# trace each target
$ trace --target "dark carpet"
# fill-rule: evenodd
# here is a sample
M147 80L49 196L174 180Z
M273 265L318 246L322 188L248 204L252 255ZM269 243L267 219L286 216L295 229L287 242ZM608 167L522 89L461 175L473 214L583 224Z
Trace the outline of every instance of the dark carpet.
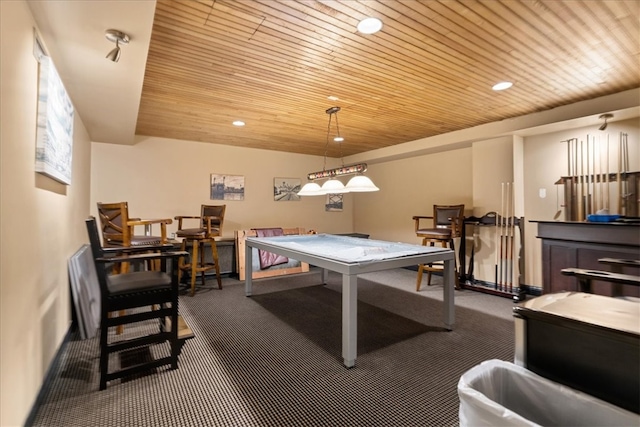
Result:
M225 278L223 290L209 289L198 292L195 297L181 297L179 310L197 337L185 343L177 371L164 370L129 381L112 381L104 392L98 391L98 340L75 340L69 343L38 408L33 425L44 426L452 426L458 425L457 383L462 373L485 360L492 359L513 360L514 338L513 323L472 309L456 307L456 327L450 332L442 328L442 303L419 295L360 279L358 287L358 358L354 369L346 369L341 363L341 315L340 276L331 274L328 286L317 285L320 275L308 274L254 282L254 297L245 298L243 283Z

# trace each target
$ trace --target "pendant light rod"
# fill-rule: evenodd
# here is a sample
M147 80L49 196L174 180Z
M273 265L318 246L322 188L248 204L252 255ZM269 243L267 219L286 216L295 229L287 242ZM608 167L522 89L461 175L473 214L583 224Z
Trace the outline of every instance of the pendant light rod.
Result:
M367 163L360 163L358 164L348 165L332 169L309 173L307 176L308 180L312 181L322 179L351 174L360 174L366 172L367 168Z

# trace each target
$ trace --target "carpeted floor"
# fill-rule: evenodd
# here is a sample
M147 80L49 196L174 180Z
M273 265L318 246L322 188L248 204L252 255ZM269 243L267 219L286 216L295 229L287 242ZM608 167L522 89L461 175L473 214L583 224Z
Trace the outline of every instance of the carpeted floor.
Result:
M453 426L458 424L457 381L465 371L487 359L513 360L513 321L505 314L497 316L483 312L486 297L499 301L488 312L510 312L510 301L469 291L456 291L457 300L469 300L466 308L457 304L455 330L446 332L442 327L442 302L428 294L442 292L442 287L436 284L417 294L414 288L415 273L410 283L398 284L405 279L392 275L375 279L394 283L391 287L360 277L358 288L358 358L354 369L343 368L341 356L341 322L340 275L331 274L328 286L319 285L320 275L311 273L283 278L254 281L254 297L245 298L243 283L225 277L222 290L204 288L193 297L181 297L180 312L197 336L185 344L177 371L164 370L129 381L114 381L102 392L98 391L98 344L96 339L69 343L35 416L33 425L40 426ZM473 310L472 298L480 301Z

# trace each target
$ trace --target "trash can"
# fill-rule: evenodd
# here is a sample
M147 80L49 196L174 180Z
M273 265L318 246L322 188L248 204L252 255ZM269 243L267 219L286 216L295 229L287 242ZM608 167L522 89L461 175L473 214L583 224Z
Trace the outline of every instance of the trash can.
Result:
M640 425L640 415L636 414L584 393L546 379L520 366L500 360L488 360L474 367L463 374L458 382L458 393L460 401L459 416L460 426L608 426L615 427Z

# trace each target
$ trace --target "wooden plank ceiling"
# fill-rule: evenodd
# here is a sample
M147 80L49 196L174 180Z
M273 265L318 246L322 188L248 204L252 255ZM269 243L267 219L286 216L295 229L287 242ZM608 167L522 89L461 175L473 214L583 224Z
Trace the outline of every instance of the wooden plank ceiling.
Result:
M136 134L335 157L345 156L548 109L640 87L640 1L624 1L492 0L488 1L348 0L337 1L297 0L210 0L190 1L158 0L137 124ZM343 143L326 142L329 117L324 111L333 106L341 107L338 117ZM373 36L357 33L356 24L368 15L382 19L384 28ZM515 83L511 89L499 92L490 90L495 83L505 80ZM234 119L246 122L244 128L231 125ZM331 134L336 133L334 119Z

